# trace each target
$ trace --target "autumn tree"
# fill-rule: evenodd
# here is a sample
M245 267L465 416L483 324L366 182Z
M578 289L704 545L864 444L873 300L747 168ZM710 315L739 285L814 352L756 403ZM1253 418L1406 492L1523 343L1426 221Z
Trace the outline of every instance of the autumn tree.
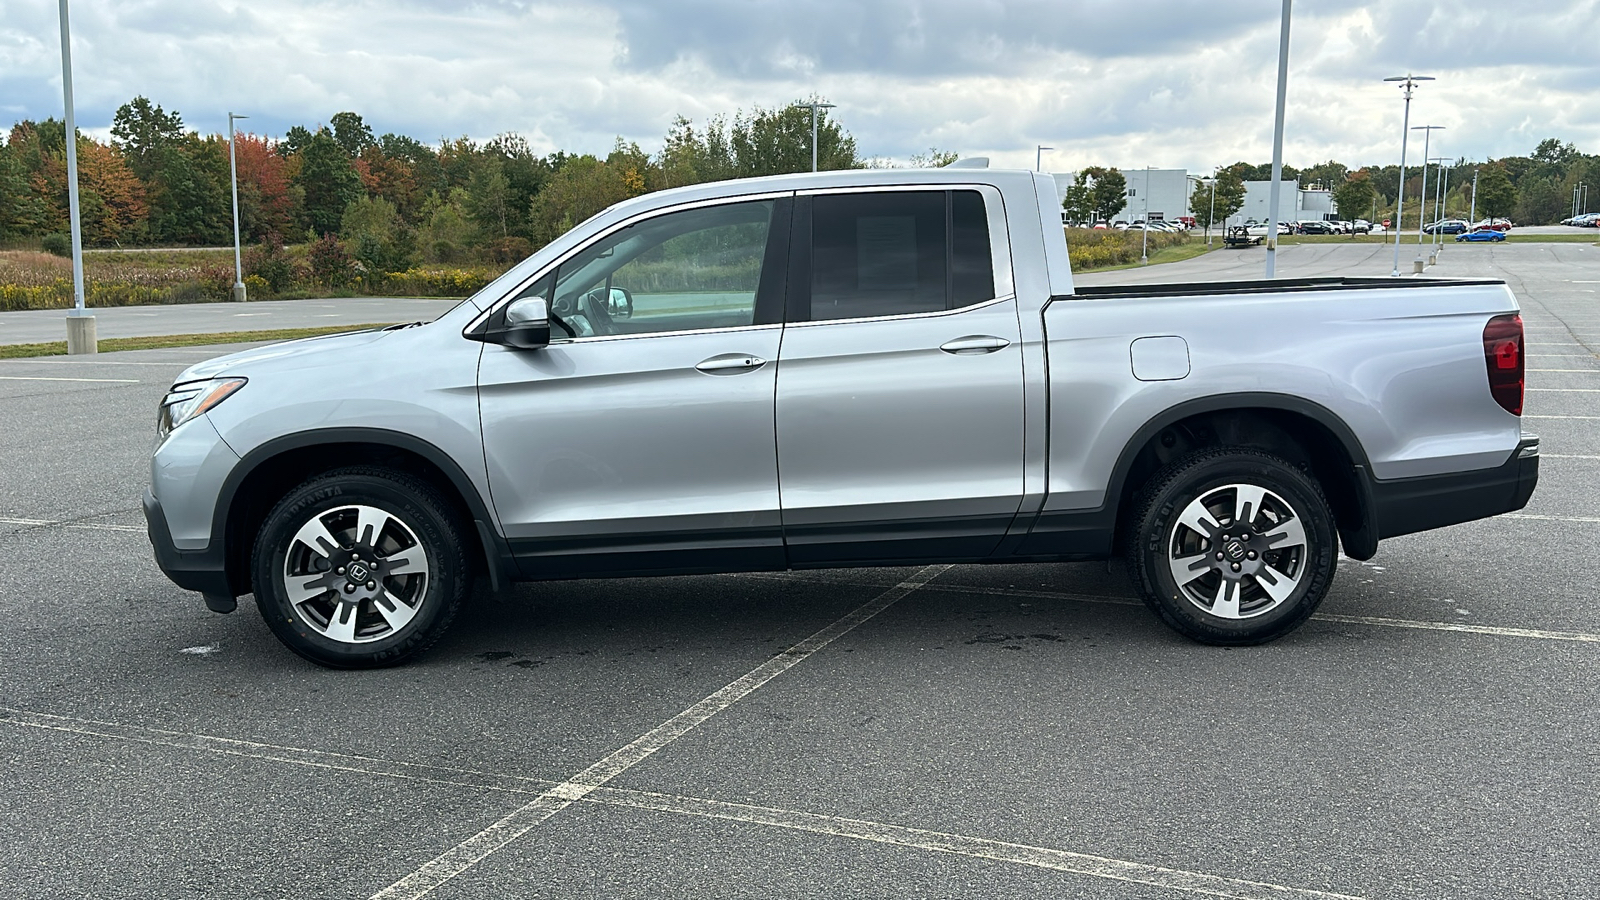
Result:
M235 139L235 152L238 176L241 231L251 241L261 241L274 234L281 235L289 233L294 221L298 193L290 181L288 163L267 139L251 134L238 134Z

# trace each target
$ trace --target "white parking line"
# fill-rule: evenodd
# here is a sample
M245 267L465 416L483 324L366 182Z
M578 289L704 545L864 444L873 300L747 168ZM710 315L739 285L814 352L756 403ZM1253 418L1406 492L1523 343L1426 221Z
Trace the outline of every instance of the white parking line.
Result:
M1570 454L1540 453L1543 458L1572 459L1600 459L1600 455Z
M1584 389L1558 388L1527 388L1527 392L1585 392L1600 393L1600 388Z
M28 526L52 526L66 528L143 533L147 531L146 527L84 522L75 522L8 517L0 517L0 524Z
M1547 640L1600 643L1600 634L1497 627L1493 626L1463 625L1459 623L1375 617L1365 617L1318 613L1311 617L1311 621L1326 621L1425 630L1465 632L1511 637L1537 638ZM947 583L937 583L926 586L928 591L937 592L1038 599L1061 600L1102 605L1143 606L1142 600L1108 595L1083 594L1008 588L987 588ZM756 573L748 573L738 577L799 580L814 583L836 584L864 587L869 583L809 576ZM1522 516L1522 518L1561 518L1557 517ZM1600 522L1599 518L1584 521Z
M1532 520L1557 521L1579 523L1600 523L1600 517L1563 516L1517 513L1506 513L1493 518L1521 519Z
M1531 372L1547 372L1600 374L1600 369L1588 368L1529 368L1524 371Z
M756 824L1025 865L1064 872L1214 896L1252 900L1282 900L1288 898L1355 900L1349 895L1297 888L1148 865L1098 856L865 821L749 805L607 789L601 803Z
M373 896L372 900L392 900L421 897L513 841L558 812L605 784L836 640L927 583L950 566L936 565L924 567L907 579L648 732L563 783L552 788Z
M1524 414L1521 418L1534 419L1573 420L1595 420L1600 419L1600 416L1570 415L1538 415Z
M140 380L130 379L77 378L67 377L27 376L0 376L0 380L31 381L70 382L119 383L138 384Z
M1093 855L848 818L678 795L600 787L583 797L581 802L752 824L1032 866L1038 868L1216 896L1272 900L1360 900L1344 895L1155 866ZM542 793L558 786L547 780L435 766L96 721L0 707L0 722L26 727L322 769L363 774L382 779L396 779L521 794Z

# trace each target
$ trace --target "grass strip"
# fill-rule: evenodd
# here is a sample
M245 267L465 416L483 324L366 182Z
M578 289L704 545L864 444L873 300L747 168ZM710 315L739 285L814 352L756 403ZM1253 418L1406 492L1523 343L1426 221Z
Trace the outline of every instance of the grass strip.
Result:
M1222 246L1220 239L1213 248L1208 248L1201 239L1174 246L1157 249L1149 254L1149 265L1153 265L1177 262L1200 256L1212 249L1218 249ZM1074 267L1074 273L1101 272L1140 268L1145 267L1143 263L1136 262L1096 267Z
M383 327L393 323L371 323L283 329L99 339L98 346L99 352L109 352L265 341L283 341ZM67 351L66 340L49 342L0 345L0 359L65 355Z

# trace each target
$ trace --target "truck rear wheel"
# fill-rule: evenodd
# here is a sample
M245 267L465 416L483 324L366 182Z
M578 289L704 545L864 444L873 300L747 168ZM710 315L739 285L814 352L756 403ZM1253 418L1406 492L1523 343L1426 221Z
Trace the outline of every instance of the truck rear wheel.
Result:
M1248 645L1269 642L1293 630L1314 613L1332 582L1337 560L1337 538L1331 511L1319 485L1304 472L1277 456L1247 448L1224 448L1197 452L1158 471L1138 497L1127 543L1130 576L1146 602L1170 627L1195 640L1214 645Z
M270 628L294 653L332 668L371 668L398 664L424 651L443 633L453 619L469 587L464 541L450 506L428 485L401 473L371 468L346 468L313 478L289 492L270 512L258 533L253 560L253 587L259 609Z

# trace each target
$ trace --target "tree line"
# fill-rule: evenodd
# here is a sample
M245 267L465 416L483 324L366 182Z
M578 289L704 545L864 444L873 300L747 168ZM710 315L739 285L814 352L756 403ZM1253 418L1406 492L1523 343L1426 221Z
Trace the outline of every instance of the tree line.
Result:
M376 135L357 112L339 112L317 127L293 126L280 138L240 133L235 138L241 231L245 241L265 245L336 240L371 269L395 272L413 263L454 263L476 258L508 263L522 257L605 207L644 192L722 179L808 171L811 165L811 110L796 103L716 118L699 125L679 116L654 156L619 138L609 154L535 153L521 136L508 133L482 143L461 136L431 145L397 133ZM218 245L232 243L228 137L188 129L179 114L140 96L116 110L108 143L77 135L82 232L86 245ZM43 239L60 247L68 226L64 124L55 119L16 122L0 149L0 244ZM853 137L822 109L817 126L818 167L827 170L865 167ZM946 163L952 155L931 151L919 162Z
M1504 157L1480 163L1459 159L1450 165L1444 200L1444 216L1507 217L1520 224L1553 224L1571 214L1574 187L1581 183L1600 184L1600 156L1582 154L1572 143L1551 138L1541 141L1530 155ZM1301 187L1330 190L1343 218L1393 219L1400 178L1399 164L1353 168L1332 160L1301 169L1285 164L1281 172L1285 181L1298 181ZM1069 221L1087 223L1110 220L1126 207L1126 178L1119 169L1093 166L1081 170L1064 194L1063 208ZM1252 164L1241 161L1214 169L1215 191L1214 224L1224 223L1244 206L1245 182L1271 180L1271 163ZM1419 201L1431 221L1439 168L1430 165L1427 201L1420 202L1423 177L1421 166L1412 164L1406 170L1407 219L1414 222ZM1189 206L1203 227L1212 213L1212 188L1209 183L1195 186ZM1600 210L1600 200L1590 204Z

